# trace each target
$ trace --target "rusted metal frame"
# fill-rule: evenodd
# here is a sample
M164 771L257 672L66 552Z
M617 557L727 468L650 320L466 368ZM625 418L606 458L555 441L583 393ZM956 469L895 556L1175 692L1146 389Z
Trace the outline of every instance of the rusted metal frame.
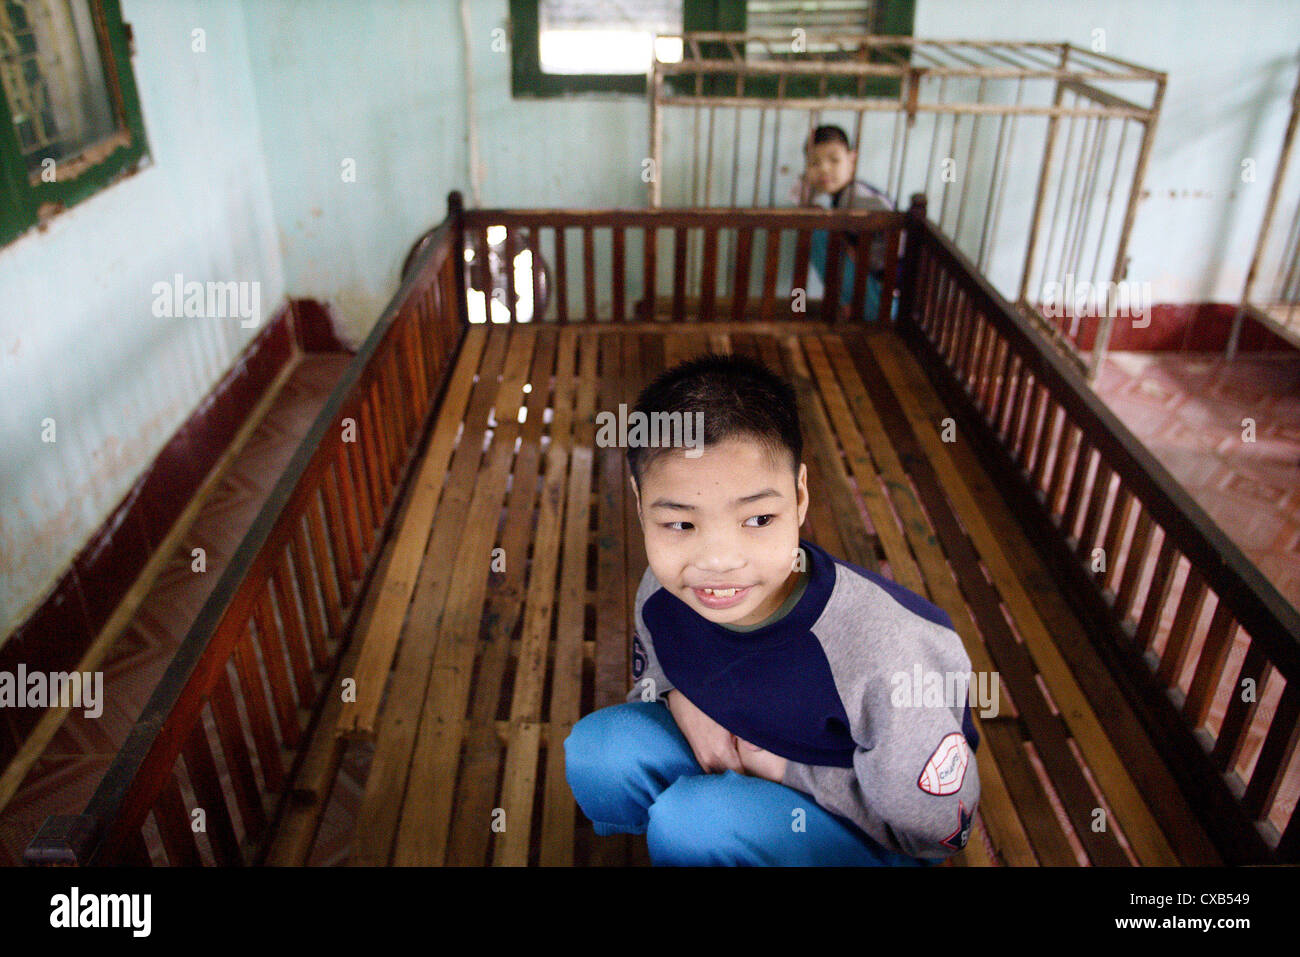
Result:
M1118 240L1111 281L1118 283L1125 278L1127 271L1126 259L1128 242L1135 222L1140 190L1139 186L1143 181L1152 150L1157 119L1162 104L1166 80L1161 73L1156 81L1156 88L1149 114L1143 122L1144 128L1124 216ZM1085 371L1087 382L1094 381L1106 354L1113 322L1108 310L1102 317L1094 346Z
M1253 302L1254 288L1269 239L1278 202L1291 162L1297 127L1300 123L1300 73L1298 73L1291 100L1291 109L1280 152L1278 164L1275 170L1264 212L1244 284L1241 298L1234 316L1224 357L1231 361L1235 356L1242 322L1247 306ZM1298 216L1292 228L1300 221Z

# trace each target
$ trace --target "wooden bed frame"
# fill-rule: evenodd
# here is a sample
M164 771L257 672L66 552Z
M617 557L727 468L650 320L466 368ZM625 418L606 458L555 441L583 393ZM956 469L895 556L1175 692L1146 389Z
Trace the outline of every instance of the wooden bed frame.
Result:
M466 250L486 269L487 227L505 225L507 258L548 231L582 231L581 283L570 284L565 242L554 248L554 320L531 324L536 332L615 333L626 330L784 335L829 329L844 339L809 341L811 362L867 383L828 413L848 420L878 399L883 418L847 456L870 454L909 475L917 493L899 517L933 588L948 566L990 652L972 664L998 668L1013 694L1018 724L982 723L993 734L978 760L1018 756L986 779L983 818L991 843L956 863L1055 863L1069 854L1048 852L1027 802L1025 735L1053 781L1088 862L1130 864L1112 838L1091 833L1095 800L1069 756L1070 701L1037 698L1034 671L1055 673L1116 743L1115 772L1125 767L1169 841L1130 840L1137 863L1255 863L1300 861L1300 816L1274 810L1300 730L1300 616L1087 387L1069 362L1050 349L931 221L919 196L906 214L788 210L464 210L459 192L450 194L448 216L358 352L280 479L82 815L49 817L26 851L29 864L152 864L145 826L151 818L168 864L305 862L346 743L373 737L430 532L479 354L492 335L529 326L471 323L466 295ZM865 274L857 269L849 307L836 311L847 227L858 229L858 256L878 233L890 237L887 277L899 276L897 321L862 328ZM453 581L441 622L455 694L448 713L464 715L482 605L459 601ZM1031 546L1016 561L1042 563L1046 575L994 567L971 543L1013 536L982 524L996 496L977 471L993 478ZM628 686L625 625L616 615L595 647L596 707L614 703ZM791 315L786 289L805 286L814 229L832 229L824 297L809 316ZM1025 575L1020 600L1045 608L1042 635L1020 639L1007 627L993 578ZM503 740L550 743L578 718L579 690L567 683L548 732L535 721L504 723ZM594 234L610 229L613 300L604 321L569 322L569 297L582 293L585 317L600 316ZM572 798L544 835L540 863L573 862ZM939 432L942 417L953 418L971 469L947 468ZM565 369L582 394L578 413L613 394L570 360ZM686 242L692 229L704 235L698 299L688 297ZM406 854L386 847L366 858L378 863L448 862L445 847ZM1231 692L1250 678L1261 693L1274 673L1286 686L1268 709ZM499 864L538 859L517 828L492 859ZM719 236L734 235L737 264L717 294ZM779 284L781 230L796 234L791 282ZM1263 743L1247 772L1237 762L1250 729ZM1140 737L1133 716L1160 754L1155 760L1121 742ZM640 299L630 295L629 248L639 251ZM206 848L190 826L196 806L206 811ZM673 236L672 262L658 263L659 234ZM530 775L521 774L511 801L531 800ZM1206 722L1217 695L1224 717L1213 729ZM485 830L468 855L479 861L490 837ZM928 516L934 538L912 538ZM943 497L960 495L960 522ZM592 657L580 643L560 654ZM1098 548L1110 560L1093 572ZM447 478L473 486L475 474ZM1234 646L1246 654L1230 669Z

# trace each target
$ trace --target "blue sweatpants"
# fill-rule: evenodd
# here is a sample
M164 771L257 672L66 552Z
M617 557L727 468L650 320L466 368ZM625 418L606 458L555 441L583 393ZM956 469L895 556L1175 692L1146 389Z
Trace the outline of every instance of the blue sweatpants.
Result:
M776 782L731 771L705 774L665 703L654 701L626 703L599 709L578 721L564 742L567 780L578 804L602 837L617 833L645 834L652 863L657 866L922 866L936 863L885 850L849 821L822 808L811 796Z
M829 233L825 230L816 230L811 234L810 251L810 261L819 276L824 282L826 273L829 242ZM869 272L865 283L863 319L868 322L875 321L878 317L882 286L880 281L874 274ZM854 279L854 265L847 256L842 254L841 258L840 297L841 303L847 306L851 303ZM890 303L891 318L896 318L897 304L896 300Z

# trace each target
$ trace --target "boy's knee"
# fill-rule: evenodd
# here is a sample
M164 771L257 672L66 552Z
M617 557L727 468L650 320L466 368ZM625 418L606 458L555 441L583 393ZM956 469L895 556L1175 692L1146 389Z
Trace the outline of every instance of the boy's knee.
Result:
M646 838L652 858L656 863L674 866L704 866L729 863L724 857L724 849L732 846L735 838L734 817L721 799L720 786L725 779L737 773L729 770L720 774L707 774L681 777L663 791L650 807Z
M615 769L636 756L638 749L632 746L632 736L645 727L645 718L634 705L622 704L599 709L585 716L575 723L564 742L566 767L598 766L604 769Z

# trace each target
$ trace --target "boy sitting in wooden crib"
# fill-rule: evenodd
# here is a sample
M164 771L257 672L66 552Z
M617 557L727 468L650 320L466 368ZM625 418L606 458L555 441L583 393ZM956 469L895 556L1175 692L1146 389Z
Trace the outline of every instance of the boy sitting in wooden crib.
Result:
M857 209L891 211L895 208L886 194L863 180L854 178L857 162L857 150L849 148L848 136L840 126L822 124L814 130L805 148L806 168L800 183L800 205L815 205L837 209ZM877 318L886 258L885 237L879 236L871 242L863 317L872 322ZM845 233L848 244L841 262L840 297L842 304L849 305L852 295L855 264L852 257L856 248L857 233ZM824 281L829 235L824 229L812 233L810 260ZM896 306L891 302L891 317Z
M831 555L798 535L810 503L795 392L786 381L748 357L709 353L664 372L642 392L631 415L627 455L649 564L636 595L632 688L625 703L599 709L578 721L565 741L567 783L598 835L645 834L654 865L923 865L936 863L966 846L981 789L974 753L979 741L967 699L914 702L898 693L920 673L969 676L970 662L947 614L907 588ZM675 442L634 440L636 421L699 423Z

